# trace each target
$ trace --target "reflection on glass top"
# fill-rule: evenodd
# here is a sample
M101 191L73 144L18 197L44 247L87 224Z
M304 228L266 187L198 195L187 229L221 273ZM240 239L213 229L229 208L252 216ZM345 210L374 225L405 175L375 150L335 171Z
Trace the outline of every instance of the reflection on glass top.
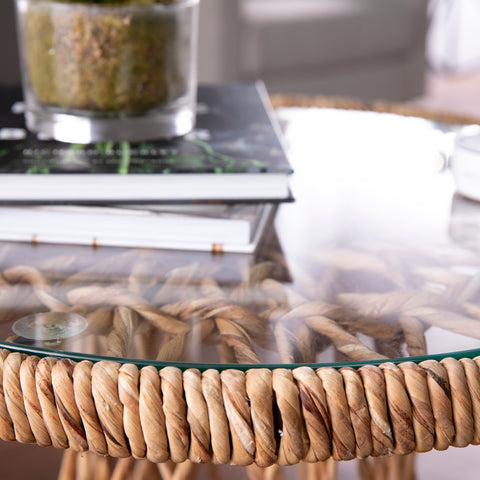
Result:
M155 250L103 248L0 243L0 339L21 345L100 356L183 362L271 364L358 361L417 356L480 348L480 205L457 196L442 154L451 146L452 134L426 120L367 112L309 109L282 109L278 111L295 173L290 184L296 202L282 204L256 255L199 253Z

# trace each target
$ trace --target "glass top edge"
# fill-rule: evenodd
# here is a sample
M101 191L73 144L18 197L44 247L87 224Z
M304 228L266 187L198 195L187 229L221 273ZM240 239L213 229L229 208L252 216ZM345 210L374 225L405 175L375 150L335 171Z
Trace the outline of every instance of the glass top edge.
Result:
M58 359L66 359L77 362L88 361L95 363L102 361L108 361L123 364L132 364L140 368L152 366L158 369L169 367L174 367L183 371L193 369L204 371L212 369L220 371L235 369L235 370L246 371L252 369L266 369L270 370L283 369L292 370L302 367L306 367L314 369L331 367L337 369L350 367L356 369L366 365L378 366L382 364L389 363L396 365L408 362L412 362L418 364L426 360L440 361L446 358L453 358L458 361L463 358L472 359L480 355L480 348L434 354L422 356L403 357L386 359L359 361L285 364L242 364L228 363L178 362L135 359L116 357L109 357L91 354L83 354L65 351L53 351L47 348L23 346L10 342L0 341L0 349L5 349L12 353L21 353L42 358L47 357Z

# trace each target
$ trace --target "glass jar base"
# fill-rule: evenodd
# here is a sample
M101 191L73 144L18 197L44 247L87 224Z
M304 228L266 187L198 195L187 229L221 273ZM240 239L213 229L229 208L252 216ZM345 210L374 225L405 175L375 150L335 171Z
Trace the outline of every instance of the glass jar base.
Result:
M170 111L154 112L144 116L129 116L110 118L78 115L74 114L53 112L46 110L27 111L25 115L26 123L28 129L45 137L64 142L85 144L110 141L142 141L160 139L167 139L184 135L188 133L193 129L195 121L195 113L193 108L187 107Z

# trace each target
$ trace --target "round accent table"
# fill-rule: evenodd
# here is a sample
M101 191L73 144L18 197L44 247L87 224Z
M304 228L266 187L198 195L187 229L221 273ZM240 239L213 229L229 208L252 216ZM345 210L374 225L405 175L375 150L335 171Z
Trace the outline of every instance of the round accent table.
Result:
M358 459L358 478L415 478L412 454L480 443L480 206L457 195L447 166L455 133L473 120L422 112L408 106L318 98L274 97L274 103L295 173L290 181L294 202L282 203L255 254L213 254L195 252L0 243L0 439L65 449L59 479L170 479L235 477L241 468L250 479L301 478L334 479L338 462Z

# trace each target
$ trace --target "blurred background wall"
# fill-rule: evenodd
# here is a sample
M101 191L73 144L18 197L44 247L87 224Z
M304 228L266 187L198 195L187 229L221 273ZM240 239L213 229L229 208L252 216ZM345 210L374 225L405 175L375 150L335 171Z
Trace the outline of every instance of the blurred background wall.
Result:
M18 83L20 77L18 63L18 54L15 28L14 5L13 0L2 0L0 3L0 43L1 47L0 60L0 83Z
M463 101L465 108L470 108L472 95L479 90L480 54L480 2L476 0L201 0L199 60L199 80L208 83L242 80L264 79L270 92L299 93L350 96L367 99L378 98L401 101L415 99L434 93L434 105L444 107L438 92L445 92L450 98L453 94L456 99L446 98L446 108L454 108ZM14 0L2 0L0 4L0 84L13 84L20 82L15 31Z
M428 0L202 0L202 11L199 71L201 79L222 80L235 79L246 80L261 78L265 81L270 92L338 95L396 100L410 99L423 93L426 67L425 58L425 44L427 29L427 12ZM223 55L218 55L218 46L222 51ZM220 37L214 35L223 31Z
M236 80L264 79L270 92L326 94L397 100L409 99L422 93L425 70L425 40L427 28L427 0L201 0L199 60L199 79L203 82L218 82ZM0 4L0 41L3 49L0 58L0 83L15 83L19 82L13 0L2 0Z

